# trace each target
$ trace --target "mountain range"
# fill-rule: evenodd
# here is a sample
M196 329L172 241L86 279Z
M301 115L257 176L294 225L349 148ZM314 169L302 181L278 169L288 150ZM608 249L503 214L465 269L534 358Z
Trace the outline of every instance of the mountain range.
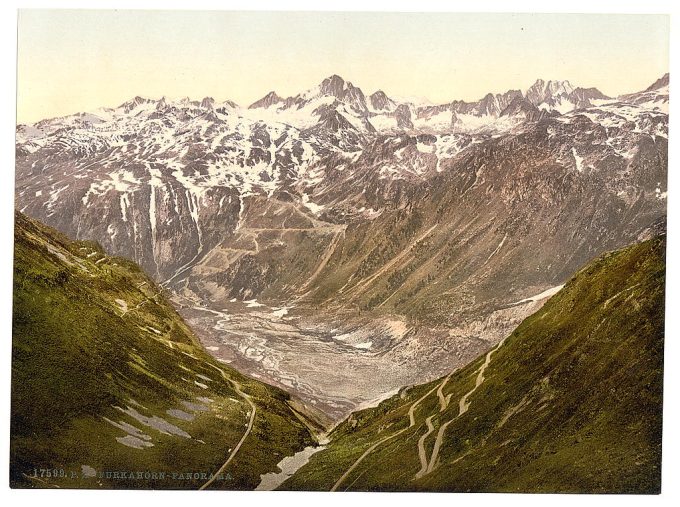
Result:
M247 107L206 98L200 101L135 98L119 106L16 127L16 208L73 238L97 240L107 252L131 258L168 290L176 307L212 353L237 369L290 391L330 425L362 406L376 402L405 385L432 380L496 345L586 262L603 252L635 242L665 217L668 144L668 75L643 90L611 99L594 88L575 87L567 81L537 81L528 89L486 95L477 102L456 101L435 105L400 99L379 91L367 96L360 88L334 75L308 90L286 99L273 92Z
M565 81L536 81L530 88L440 104L392 96L380 90L369 95L336 74L289 98L272 91L246 108L231 101L134 98L118 106L16 126L16 158L11 481L16 488L52 485L36 469L77 471L63 479L72 487L140 487L135 478L99 476L106 469L169 470L177 465L197 473L143 486L173 488L498 491L654 493L660 488L661 405L669 75L642 90L615 97Z

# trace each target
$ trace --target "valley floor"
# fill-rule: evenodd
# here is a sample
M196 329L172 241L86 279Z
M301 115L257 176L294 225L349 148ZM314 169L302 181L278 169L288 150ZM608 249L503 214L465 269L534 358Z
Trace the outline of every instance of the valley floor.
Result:
M402 387L430 381L466 364L495 345L515 328L522 319L536 311L555 290L554 288L493 313L493 317L458 330L410 326L404 319L396 316L371 318L357 315L318 315L303 308L267 305L254 300L244 301L231 300L220 309L207 307L199 301L177 296L174 301L181 315L197 333L206 349L221 362L228 364L248 375L283 388L302 401L308 412L315 414L328 427L342 420L354 411L372 407L394 394Z

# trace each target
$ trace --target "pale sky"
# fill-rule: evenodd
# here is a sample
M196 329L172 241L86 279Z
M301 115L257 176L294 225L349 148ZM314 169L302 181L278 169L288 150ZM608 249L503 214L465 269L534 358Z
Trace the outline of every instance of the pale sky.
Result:
M360 87L367 95L381 88L389 95L425 97L438 104L454 100L477 100L487 93L527 88L537 79L569 79L574 86L594 87L611 96L642 90L668 71L668 15L469 14L439 13L357 13L41 10L23 10L19 12L17 121L21 123L117 105L135 96L201 99L206 96L248 105L273 90L283 97L304 91L334 73Z

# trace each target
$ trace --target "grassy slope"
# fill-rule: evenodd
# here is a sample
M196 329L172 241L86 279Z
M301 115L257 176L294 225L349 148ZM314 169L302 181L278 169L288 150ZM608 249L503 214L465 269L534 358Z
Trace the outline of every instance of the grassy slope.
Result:
M540 311L524 321L492 355L481 386L469 397L470 409L459 417L459 398L473 388L485 355L452 375L441 392L452 397L448 407L441 412L436 390L426 397L415 411L416 425L377 447L341 483L337 490L399 490L656 493L660 487L665 251L664 238L647 241L598 258L576 274L560 293L550 299ZM379 407L354 414L334 431L327 449L317 453L281 489L330 489L357 458L373 443L408 426L407 410L414 401L443 382L439 380L429 384L413 387L382 403ZM426 455L430 458L436 434L443 423L455 419L445 430L437 466L422 478L414 479L420 467L416 442L426 432L425 419L432 414L434 431L425 441Z
M80 473L84 464L98 471L214 472L222 465L243 434L249 421L250 405L235 391L233 379L258 407L252 431L226 471L232 478L212 483L215 488L253 488L259 481L260 474L276 470L276 463L313 442L308 431L290 409L286 392L247 378L210 357L150 279L126 259L107 257L96 244L72 241L17 212L15 230L10 482L15 487L65 487L198 488L205 480L173 480L157 481L78 478L28 478L35 468L55 468ZM135 409L144 416L160 418L189 434L189 438L151 428L115 407ZM137 449L116 442L128 433L103 419L132 425L148 436L153 446ZM189 422L166 412L177 408L195 417ZM128 310L125 314L116 299L125 301ZM205 407L182 405L188 401Z

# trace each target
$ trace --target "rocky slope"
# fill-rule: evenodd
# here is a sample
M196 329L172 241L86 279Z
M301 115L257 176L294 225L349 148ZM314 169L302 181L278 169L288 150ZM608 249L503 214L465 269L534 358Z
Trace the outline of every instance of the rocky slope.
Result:
M136 98L119 107L17 126L17 203L22 210L78 238L88 233L116 252L134 259L161 281L177 278L220 243L230 245L247 218L260 222L262 199L278 217L268 224L274 228L311 227L315 218L323 217L333 222L368 221L386 209L403 207L413 190L441 172L455 172L455 162L481 149L493 149L499 138L509 145L528 130L551 148L543 155L556 163L578 172L623 172L632 164L642 141L666 143L668 84L617 99L608 99L596 90L574 89L568 82L538 81L523 94L519 91L487 96L475 103L455 102L438 106L398 104L383 93L368 100L360 89L334 75L315 88L283 100L273 92L245 110L230 102L216 104L212 99L171 101ZM400 109L413 121L385 129L379 119Z
M601 493L659 493L661 476L662 387L664 326L665 236L601 256L585 266L535 314L525 320L511 335L464 368L451 370L447 375L430 383L406 388L377 407L353 414L330 434L330 442L280 488L284 489L325 490L404 490L478 492Z
M314 442L310 433L286 392L246 377L208 355L169 303L163 291L128 259L107 256L95 242L75 242L21 214L16 214L14 268L10 484L22 488L92 488L195 489L203 487L226 489L254 489L263 474L276 470L276 462Z
M668 76L646 90L616 98L562 81L538 81L527 90L485 95L480 101L427 105L391 97L381 91L370 94L334 75L315 87L287 99L273 92L245 109L231 102L134 99L118 107L17 127L17 207L76 238L95 238L109 251L132 258L172 292L174 301L215 355L298 394L336 420L353 408L411 382L431 380L450 368L452 356L461 365L495 344L536 307L513 305L561 284L582 264L602 252L636 241L639 234L666 214ZM328 364L342 364L339 373L364 364L385 371L379 388L369 368L358 377L342 372L318 394L318 372ZM271 330L282 337L278 342L244 330L250 325ZM285 357L308 357L303 365L281 359ZM242 315L231 324L223 316L232 311ZM380 319L379 331L364 324Z

